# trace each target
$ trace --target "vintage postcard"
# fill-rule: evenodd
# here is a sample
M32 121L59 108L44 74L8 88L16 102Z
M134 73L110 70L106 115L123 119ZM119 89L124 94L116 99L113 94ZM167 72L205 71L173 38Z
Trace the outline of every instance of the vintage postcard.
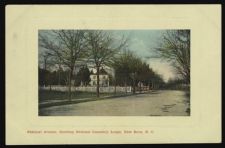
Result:
M28 5L24 6L8 5L6 9L6 144L10 145L19 144L113 144L152 143L221 143L221 35L221 5L68 5L60 6Z

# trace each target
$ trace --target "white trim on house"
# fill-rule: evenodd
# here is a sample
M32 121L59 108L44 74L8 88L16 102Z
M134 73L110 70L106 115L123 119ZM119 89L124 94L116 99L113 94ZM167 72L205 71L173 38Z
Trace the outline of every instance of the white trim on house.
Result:
M104 87L109 86L109 78L108 74L99 74L99 85ZM97 84L97 75L95 74L91 74L90 77L91 80L90 83L91 86L96 86Z

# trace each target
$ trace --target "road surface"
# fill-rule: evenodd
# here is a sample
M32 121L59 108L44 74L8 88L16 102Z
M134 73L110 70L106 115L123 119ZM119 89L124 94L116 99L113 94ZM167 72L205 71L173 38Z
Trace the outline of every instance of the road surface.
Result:
M144 94L139 94L131 96L122 97L110 99L95 101L66 105L49 107L47 108L42 108L40 111L40 115L55 116L188 116L187 108L189 108L189 103L187 102L188 98L185 96L185 92L181 91L172 91L165 90L167 91L158 91L150 93Z

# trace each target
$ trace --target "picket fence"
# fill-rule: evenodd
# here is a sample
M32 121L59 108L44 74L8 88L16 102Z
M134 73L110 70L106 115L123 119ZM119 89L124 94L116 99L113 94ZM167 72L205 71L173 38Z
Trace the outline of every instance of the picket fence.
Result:
M71 87L71 90L74 91L76 90L77 91L95 92L96 92L96 87L92 86L82 87L78 86L80 87L73 87L75 86ZM40 89L44 90L48 90L52 89L50 90L61 91L68 91L69 87L68 89L68 86L49 86L45 87L40 87ZM115 88L114 86L110 86L108 87L100 87L99 90L101 92L115 92ZM126 87L122 87L118 86L116 88L116 92L131 92L131 90L132 90L130 86Z

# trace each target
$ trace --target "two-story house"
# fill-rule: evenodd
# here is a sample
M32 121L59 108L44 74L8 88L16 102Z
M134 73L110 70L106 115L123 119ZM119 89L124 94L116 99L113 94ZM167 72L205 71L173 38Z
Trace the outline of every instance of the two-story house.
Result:
M102 68L101 70L100 68L99 75L99 85L104 87L109 86L109 76L107 72ZM90 82L91 87L92 86L96 86L97 84L97 74L92 72L90 76L91 81Z

